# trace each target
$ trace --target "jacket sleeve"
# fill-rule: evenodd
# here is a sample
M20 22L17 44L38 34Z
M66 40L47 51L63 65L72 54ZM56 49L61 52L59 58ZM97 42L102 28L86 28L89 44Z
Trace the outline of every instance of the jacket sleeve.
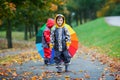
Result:
M71 39L70 34L67 28L65 28L66 36L66 42L71 42Z
M55 38L54 35L55 29L53 29L52 31L51 29L50 41L51 44L54 45Z
M50 31L44 31L44 36L45 40L49 45L50 41Z

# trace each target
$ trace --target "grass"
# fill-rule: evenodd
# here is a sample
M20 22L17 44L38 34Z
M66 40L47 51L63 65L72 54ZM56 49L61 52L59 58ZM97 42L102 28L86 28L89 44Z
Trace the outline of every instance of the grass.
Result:
M12 33L12 39L15 40L24 40L24 32L20 32L14 31ZM6 38L6 32L4 31L0 31L0 38ZM35 41L35 37L34 37L30 39L28 40L30 41Z
M16 31L12 32L12 39L21 40L25 39L24 38L24 33L22 32L14 32ZM6 32L4 31L0 31L0 36L1 38L5 38L6 36Z
M108 25L105 21L104 18L101 18L97 19L93 21L87 23L79 26L73 29L76 31L76 32L78 36L80 43L81 43L86 46L89 47L95 47L99 48L99 52L100 51L103 53L107 53L108 55L120 58L120 27L112 26Z

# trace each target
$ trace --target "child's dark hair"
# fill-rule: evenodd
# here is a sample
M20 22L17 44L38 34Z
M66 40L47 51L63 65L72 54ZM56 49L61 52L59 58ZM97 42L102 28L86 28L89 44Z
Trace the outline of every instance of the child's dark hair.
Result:
M56 20L55 20L57 24L57 19L60 18L64 19L63 20L63 24L64 23L65 17L61 14L57 14L56 16Z

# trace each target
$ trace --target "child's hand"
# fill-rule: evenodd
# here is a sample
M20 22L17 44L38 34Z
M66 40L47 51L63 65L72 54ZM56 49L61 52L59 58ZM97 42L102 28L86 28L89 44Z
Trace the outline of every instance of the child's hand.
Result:
M50 49L54 48L53 47L53 44L51 42L49 45Z
M70 42L66 42L67 49L69 49L70 45Z

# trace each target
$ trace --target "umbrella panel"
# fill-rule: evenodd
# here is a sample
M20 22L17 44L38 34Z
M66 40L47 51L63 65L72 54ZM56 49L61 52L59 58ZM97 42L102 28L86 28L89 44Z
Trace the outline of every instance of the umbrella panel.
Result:
M78 41L77 35L75 33L71 35L71 40Z
M69 51L69 52L72 58L75 54L77 49L73 48L75 47L70 46Z
M75 33L75 32L69 25L65 24L65 26L69 31L70 35Z
M71 41L70 47L71 46L72 46L77 49L78 49L78 41Z
M43 42L42 41L42 36L36 36L36 44L39 43Z
M44 52L45 51L42 50L38 51L38 52L43 59L44 57Z

